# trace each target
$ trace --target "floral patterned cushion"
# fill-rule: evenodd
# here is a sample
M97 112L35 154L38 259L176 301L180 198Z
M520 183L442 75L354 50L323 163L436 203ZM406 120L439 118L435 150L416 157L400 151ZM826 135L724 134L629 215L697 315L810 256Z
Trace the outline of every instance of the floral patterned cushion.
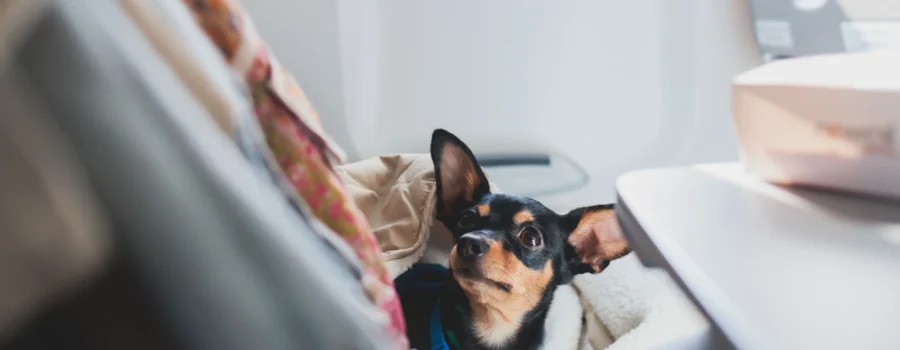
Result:
M386 328L396 341L399 348L408 348L402 311L390 277L381 256L381 252L370 227L332 167L332 160L343 161L343 153L322 129L318 114L289 73L281 67L259 37L246 14L231 0L183 0L192 10L199 24L218 47L236 72L245 78L252 97L257 119L277 164L296 192L305 202L314 215L351 246L363 264L362 287L371 301L386 312L390 321Z

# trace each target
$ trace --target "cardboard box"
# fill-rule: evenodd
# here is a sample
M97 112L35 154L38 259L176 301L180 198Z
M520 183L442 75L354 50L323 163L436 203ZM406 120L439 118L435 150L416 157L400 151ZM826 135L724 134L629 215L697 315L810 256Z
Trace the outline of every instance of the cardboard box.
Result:
M885 50L865 53L823 55L776 61L739 75L733 82L733 115L740 144L742 160L749 171L775 183L816 186L900 199L900 51Z

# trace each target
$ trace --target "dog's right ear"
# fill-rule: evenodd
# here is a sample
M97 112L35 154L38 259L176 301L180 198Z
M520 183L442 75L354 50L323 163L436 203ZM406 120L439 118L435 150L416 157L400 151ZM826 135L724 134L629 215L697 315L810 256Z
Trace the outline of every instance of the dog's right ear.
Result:
M568 232L566 239L568 248L566 253L570 268L573 274L588 273L598 273L603 271L611 261L627 255L631 250L617 222L614 206L609 204L607 205L599 205L575 209L562 217L563 229Z
M489 185L482 169L470 149L454 135L442 129L437 129L432 133L431 148L431 156L435 167L436 189L439 196L437 203L437 217L442 221L456 217L462 210L475 204L478 199L490 192Z

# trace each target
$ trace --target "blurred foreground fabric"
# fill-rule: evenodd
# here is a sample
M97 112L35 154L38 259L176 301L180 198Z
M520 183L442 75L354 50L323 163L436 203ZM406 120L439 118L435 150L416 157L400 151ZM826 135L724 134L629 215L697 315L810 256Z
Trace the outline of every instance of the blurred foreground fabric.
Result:
M0 287L0 348L132 349L394 349L404 347L403 323L391 314L393 289L363 218L348 217L356 208L338 192L318 200L302 191L316 188L316 182L297 183L296 173L288 174L261 115L270 107L261 103L247 75L239 75L200 27L192 9L179 0L125 1L99 0L86 2L37 0L32 2L0 1L0 40L0 83L3 101L21 101L0 104L3 133L0 154L3 165L3 191ZM341 158L315 120L282 113L278 118L293 118L294 146L307 145L302 154L292 153L310 175L332 174L323 183L341 189L330 163ZM6 22L7 16L30 19ZM303 135L309 143L297 143Z

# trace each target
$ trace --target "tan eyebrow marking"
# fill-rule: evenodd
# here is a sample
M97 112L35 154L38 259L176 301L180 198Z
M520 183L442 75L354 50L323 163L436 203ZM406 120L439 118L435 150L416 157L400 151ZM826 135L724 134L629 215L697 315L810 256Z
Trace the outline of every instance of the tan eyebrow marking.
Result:
M513 216L513 222L517 225L519 225L527 222L534 221L534 217L533 214L526 210L522 210L517 213Z
M491 209L489 204L479 204L481 205L477 205L477 210L480 216L487 216L491 213L490 212Z

